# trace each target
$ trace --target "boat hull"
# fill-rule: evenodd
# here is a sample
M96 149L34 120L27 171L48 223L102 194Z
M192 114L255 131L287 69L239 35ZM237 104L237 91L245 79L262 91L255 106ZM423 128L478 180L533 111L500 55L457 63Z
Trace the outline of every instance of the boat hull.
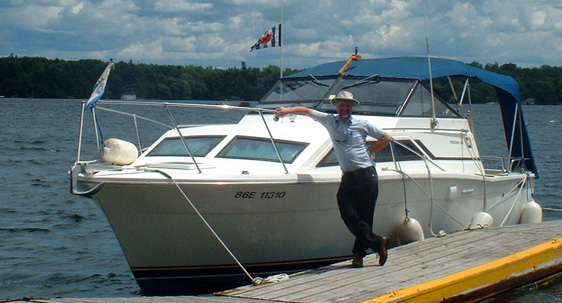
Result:
M354 238L341 221L335 198L340 180L316 181L311 178L305 182L298 176L292 181L247 182L218 183L189 181L163 182L104 182L103 188L94 197L105 213L117 237L138 284L145 295L206 293L251 283L250 279L238 265L220 241L224 244L254 278L309 269L349 259ZM450 232L470 226L473 216L479 212L489 209L496 224L518 224L522 207L529 199L524 186L518 186L526 175L490 176L483 182L483 176L442 174L413 176L404 180L397 172L379 171L380 194L376 208L373 232L390 237L392 245L399 245L398 227L405 217L406 206L410 215L421 223L426 238L443 231Z

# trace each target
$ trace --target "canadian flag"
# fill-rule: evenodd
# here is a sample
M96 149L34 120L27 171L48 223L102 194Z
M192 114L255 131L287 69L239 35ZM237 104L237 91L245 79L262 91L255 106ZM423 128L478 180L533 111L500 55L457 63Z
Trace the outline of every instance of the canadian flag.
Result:
M279 25L273 27L264 33L258 40L251 48L250 52L254 50L260 49L263 48L281 46L281 24L277 24Z

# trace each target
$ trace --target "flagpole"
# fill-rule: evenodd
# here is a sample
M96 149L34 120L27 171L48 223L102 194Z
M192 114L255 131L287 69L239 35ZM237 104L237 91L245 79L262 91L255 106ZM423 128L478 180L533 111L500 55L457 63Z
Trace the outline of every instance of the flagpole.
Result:
M284 18L283 13L283 0L281 0L281 21L280 26L279 26L281 31L280 40L280 79L283 78L283 36L282 38L283 33L282 31ZM280 101L283 101L283 85L281 81L279 81L280 97Z
M280 34L280 74L280 78L283 78L283 38ZM283 0L281 0L281 20L280 27L281 33L283 35L282 30L284 18L283 13L284 15L283 8Z

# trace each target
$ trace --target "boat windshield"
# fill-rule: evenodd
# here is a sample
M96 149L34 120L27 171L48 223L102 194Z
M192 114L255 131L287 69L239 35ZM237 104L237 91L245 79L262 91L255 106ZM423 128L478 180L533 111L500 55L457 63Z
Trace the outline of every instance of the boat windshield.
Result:
M284 79L277 82L261 100L260 104L266 107L291 106L301 105L311 107L315 105L327 95L336 78L332 77L328 78L324 77L317 78L312 76L302 78Z
M267 108L272 107L301 105L317 109L326 112L335 112L335 107L328 101L342 90L350 91L361 104L354 106L353 112L357 114L393 116L424 117L432 117L433 113L431 95L429 90L417 80L405 79L382 78L377 75L366 77L349 76L335 77L315 77L311 76L300 78L285 78L279 81L260 101L260 106ZM434 94L436 111L436 117L459 117L461 116L438 95Z

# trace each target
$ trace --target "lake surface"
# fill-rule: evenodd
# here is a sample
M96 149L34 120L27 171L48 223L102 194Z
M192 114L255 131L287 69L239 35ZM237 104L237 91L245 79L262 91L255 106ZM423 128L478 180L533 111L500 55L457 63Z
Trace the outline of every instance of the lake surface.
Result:
M141 295L115 237L104 215L92 200L70 195L67 171L76 159L76 153L81 100L9 99L0 99L0 299L30 297L133 297ZM562 210L562 177L560 157L562 153L562 106L524 106L524 114L529 130L540 177L536 182L535 197L540 206ZM482 154L500 155L496 150L506 153L505 143L498 105L474 105L472 115L475 120L475 131L478 145ZM562 300L562 278L538 287L524 287L492 299L488 302L540 302ZM206 116L194 111L190 111L184 115L196 120L191 123L204 123L211 120L221 119L227 122L238 117L228 115ZM562 212L544 211L544 220L562 220ZM155 135L160 134L163 130L155 129ZM110 123L126 123L117 120ZM147 143L156 138L147 138Z

